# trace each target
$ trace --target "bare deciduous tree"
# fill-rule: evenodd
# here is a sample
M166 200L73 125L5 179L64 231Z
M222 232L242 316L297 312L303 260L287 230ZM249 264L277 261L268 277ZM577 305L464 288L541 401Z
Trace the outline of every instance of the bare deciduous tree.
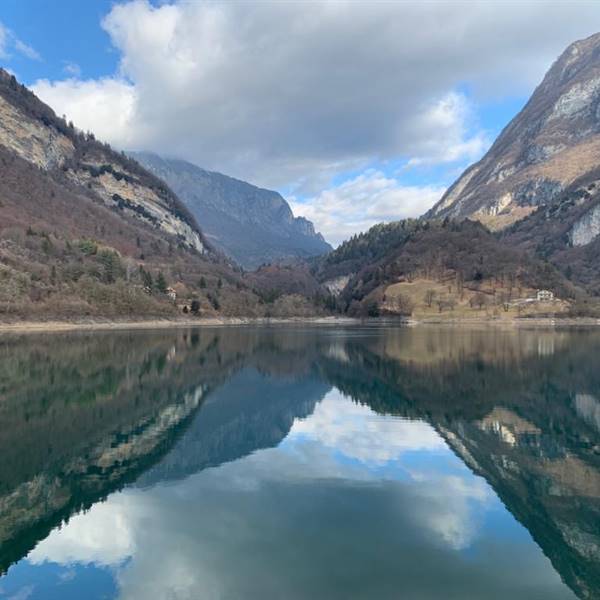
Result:
M424 300L427 306L431 307L434 300L436 296L436 292L432 289L428 289L425 293Z

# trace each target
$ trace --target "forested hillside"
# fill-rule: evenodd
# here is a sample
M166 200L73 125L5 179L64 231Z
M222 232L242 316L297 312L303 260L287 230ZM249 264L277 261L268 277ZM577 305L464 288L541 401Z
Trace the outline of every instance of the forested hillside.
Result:
M538 289L553 291L557 298L574 302L585 295L551 264L530 255L527 251L502 242L479 223L470 221L419 221L410 220L376 226L344 243L336 250L316 263L313 269L316 279L336 295L336 304L339 309L354 315L377 315L383 312L409 314L420 304L441 313L456 310L462 305L480 311L486 307L506 312L520 300L529 297ZM552 310L560 312L561 308L557 305Z

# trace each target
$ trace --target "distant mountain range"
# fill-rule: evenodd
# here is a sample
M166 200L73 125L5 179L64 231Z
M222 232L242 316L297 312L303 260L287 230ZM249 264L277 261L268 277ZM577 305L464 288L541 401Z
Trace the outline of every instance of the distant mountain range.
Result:
M202 226L203 231L211 243L246 269L254 269L264 264L284 260L303 258L324 254L332 249L321 234L315 232L313 224L302 217L294 217L291 208L279 193L261 188L219 173L205 170L186 161L165 158L149 153L132 152L129 154L171 187Z

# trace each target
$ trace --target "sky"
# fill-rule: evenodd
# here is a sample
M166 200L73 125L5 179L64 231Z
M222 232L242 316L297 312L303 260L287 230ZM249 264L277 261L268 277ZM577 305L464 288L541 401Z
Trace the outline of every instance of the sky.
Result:
M464 168L482 156L497 135L523 105L548 68L569 43L600 31L600 2L590 1L383 2L335 1L313 2L220 2L210 1L0 0L0 63L62 115L119 149L151 151L178 158L281 192L297 214L309 218L333 245L379 222L418 216L435 203Z

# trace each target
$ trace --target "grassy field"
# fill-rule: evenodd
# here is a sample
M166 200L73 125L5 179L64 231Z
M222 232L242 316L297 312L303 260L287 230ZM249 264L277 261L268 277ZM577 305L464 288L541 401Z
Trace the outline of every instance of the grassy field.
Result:
M416 319L439 318L452 318L461 319L488 317L502 319L513 319L521 317L558 315L568 310L568 303L561 300L549 302L524 302L528 298L535 298L537 290L513 287L512 290L484 281L477 288L457 285L454 280L443 282L427 279L417 279L389 285L385 291L385 299L381 308L387 312L396 312L398 306L402 305L400 298L407 299L413 308L412 315Z

